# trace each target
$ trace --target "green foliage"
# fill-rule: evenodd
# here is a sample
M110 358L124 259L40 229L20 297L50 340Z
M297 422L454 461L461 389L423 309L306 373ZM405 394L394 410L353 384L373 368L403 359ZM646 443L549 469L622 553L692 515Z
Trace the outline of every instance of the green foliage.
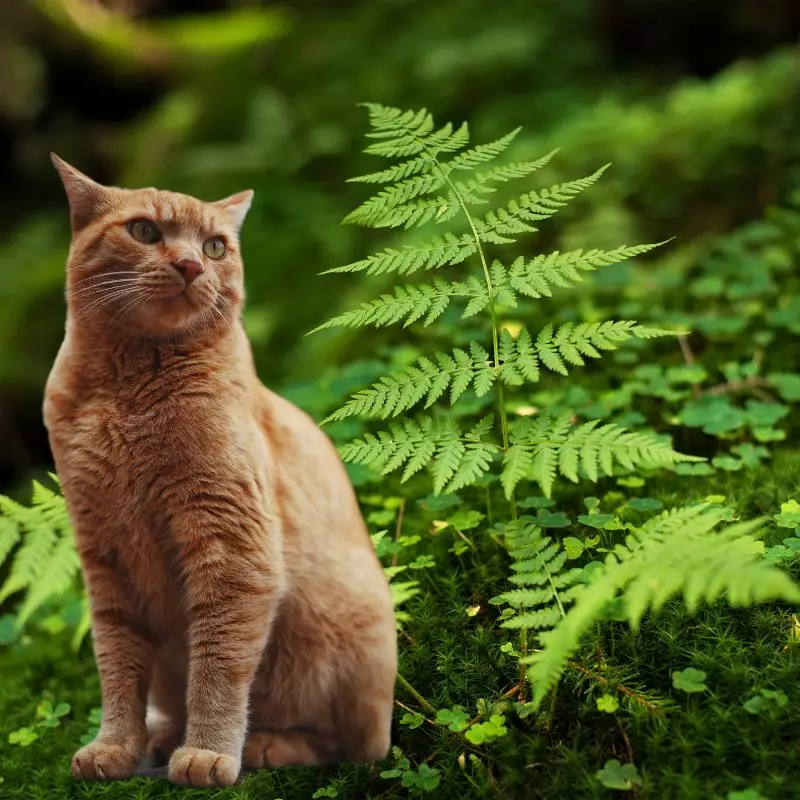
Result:
M42 734L42 729L59 727L63 718L70 713L71 707L69 703L60 702L54 706L51 700L44 698L37 704L35 715L35 720L32 725L23 727L8 733L7 739L10 744L22 747L28 747L38 740Z
M17 629L21 629L30 618L50 600L60 597L76 584L80 566L71 527L63 497L35 481L31 507L24 506L6 497L0 497L0 567L12 555L7 575L0 589L0 602L20 592L25 592L14 621Z
M617 712L619 708L619 703L615 696L608 694L604 694L596 699L596 703L597 709L606 713L612 714Z
M782 690L775 690L763 689L743 703L743 707L749 714L758 714L764 712L776 711L786 706L789 701L787 696Z
M408 758L397 758L396 765L392 769L381 771L380 776L385 779L401 779L401 784L404 788L426 792L432 792L440 783L440 769L432 768L427 764L422 762L417 769L412 768Z
M620 594L624 599L624 617L635 630L648 610L658 611L673 595L680 594L690 613L702 602L712 602L723 595L730 604L743 606L778 598L800 603L800 591L789 576L760 557L763 546L754 536L762 522L758 520L719 527L727 515L718 507L699 505L667 511L649 520L641 528L630 525L624 543L618 542L607 555L602 569L595 572L590 583L577 592L571 609L559 620L554 620L540 636L543 649L522 659L529 665L534 688L534 701L540 702L562 673L568 659L578 648L581 638L602 616L604 607Z
M666 444L644 434L628 434L617 427L585 425L572 431L568 415L551 424L546 417L508 426L503 390L538 381L543 368L567 376L570 366L581 366L631 338L647 339L671 333L638 325L632 321L547 325L534 337L523 327L515 335L497 326L497 304L516 305L516 293L538 298L551 294L550 286L568 286L580 280L580 269L589 270L647 252L656 245L601 251L556 253L527 262L518 258L508 270L497 260L489 268L483 245L510 245L518 234L535 230L529 223L549 218L565 206L570 199L593 184L604 171L539 192L528 192L478 218L467 207L484 200L490 183L505 183L528 174L550 162L553 152L535 162L479 173L471 184L453 179L455 173L472 173L477 165L492 162L508 147L518 130L489 144L465 150L469 136L466 124L455 130L450 123L437 129L428 111L404 111L368 103L372 131L367 135L377 140L365 152L389 158L413 158L388 171L360 177L361 182L395 182L364 203L344 221L378 227L420 227L432 221L440 225L457 217L472 233L450 234L415 250L389 251L339 269L344 272L413 272L417 269L460 265L471 254L479 255L484 281L472 274L466 280L396 288L395 292L331 320L320 328L342 325L354 328L404 321L405 328L421 320L427 326L443 313L453 297L469 298L461 317L469 318L482 312L489 323L490 350L474 339L465 347L419 359L414 365L383 377L325 418L327 423L355 417L384 419L404 414L421 403L429 409L446 394L452 406L470 389L478 399L494 391L501 406L499 440L491 441L493 418L485 417L466 432L448 415L406 420L376 434L369 433L340 449L344 460L378 469L383 475L402 468L405 481L427 466L432 474L435 492L456 491L480 480L498 456L503 464L503 485L509 498L521 479L534 479L549 496L558 469L575 482L580 468L589 479L613 473L615 463L627 468L673 464L685 459Z
M508 524L505 530L505 543L514 561L511 566L514 574L510 578L510 582L526 588L510 590L491 599L492 604L507 604L518 613L503 620L503 627L517 629L523 628L538 631L551 629L555 626L583 587L579 582L582 570L576 568L564 569L568 553L559 543L542 534L541 528L531 523L533 518L523 517Z
M677 453L664 441L650 434L626 431L614 425L598 426L597 421L588 422L578 427L571 427L571 415L564 415L553 422L544 414L533 420L524 420L511 429L509 447L504 456L504 467L501 479L507 497L511 497L519 481L528 477L537 482L547 497L551 495L553 485L558 473L577 483L581 476L596 482L601 475L614 475L617 464L628 470L663 467L699 459Z
M320 327L431 326L448 311L453 299L465 299L461 320L471 320L470 337L480 330L486 344L472 337L462 346L426 357L380 378L326 418L325 423L405 417L381 431L368 432L339 448L344 459L387 475L399 470L405 483L426 467L432 476L434 495L490 485L497 477L510 506L510 521L497 527L512 559L512 582L520 587L492 597L492 604L505 606L501 626L521 631L518 657L533 685L533 708L537 707L561 676L589 629L605 618L624 620L637 630L646 611L656 611L678 594L689 611L724 596L730 604L743 605L777 599L800 601L800 591L785 573L761 555L763 547L754 537L760 521L719 526L730 519L727 510L703 504L674 508L640 524L600 512L596 500L580 520L594 529L623 532L602 549L606 559L591 570L565 566L599 542L567 537L563 543L542 533L543 529L569 526L568 516L539 507L536 516L517 516L516 488L534 481L549 500L559 474L574 483L633 472L699 467L702 459L675 452L665 435L651 430L632 431L594 419L578 424L572 408L552 416L536 409L510 421L508 404L516 389L538 383L547 371L562 376L630 340L646 340L671 334L671 330L643 327L632 321L546 323L534 337L522 323L500 324L500 310L552 296L551 287L574 288L585 271L649 252L655 245L517 259L508 267L487 257L486 248L512 245L537 222L551 217L600 177L605 167L587 178L524 194L477 217L469 207L488 203L489 188L528 174L550 162L553 152L536 162L477 173L475 167L493 162L510 144L519 131L469 150L467 125L437 127L428 111L408 111L369 104L372 143L366 153L403 161L390 169L360 177L356 182L389 184L345 218L346 222L377 228L416 228L431 224L451 226L444 236L399 250L388 250L335 271L376 275L458 267L463 272L471 256L480 269L460 280L405 285ZM761 441L789 409L778 404L748 399L743 417ZM688 425L719 425L717 415L722 398L694 396L680 418ZM472 744L484 744L505 734L501 715L491 715L464 730ZM758 450L741 446L738 460L728 455L715 461L729 471L759 460ZM705 685L691 671L675 672L675 688L695 692ZM483 409L493 399L500 411L464 426L459 418ZM703 378L688 366L670 376L675 383L694 385ZM647 513L663 505L649 498L633 498L631 513ZM446 412L441 406L445 395L451 407L472 402L472 413ZM405 415L420 404L432 414L413 418ZM462 173L475 175L470 182L454 178ZM527 633L538 637L531 651Z

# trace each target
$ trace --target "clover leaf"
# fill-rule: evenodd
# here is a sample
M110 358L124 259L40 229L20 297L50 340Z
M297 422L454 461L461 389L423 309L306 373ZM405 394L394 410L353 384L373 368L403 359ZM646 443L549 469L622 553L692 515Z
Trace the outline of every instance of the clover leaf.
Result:
M622 765L618 759L611 759L605 762L603 769L598 771L595 776L606 788L621 790L628 790L632 789L634 785L641 785L642 780L635 765L629 763Z
M672 679L673 687L687 693L700 693L708 690L708 688L705 682L706 672L690 667L684 670L672 672Z

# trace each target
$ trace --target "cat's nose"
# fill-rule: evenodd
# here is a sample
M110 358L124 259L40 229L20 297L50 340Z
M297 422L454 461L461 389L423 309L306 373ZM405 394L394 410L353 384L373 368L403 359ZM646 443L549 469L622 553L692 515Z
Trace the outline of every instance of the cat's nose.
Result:
M199 261L184 258L172 262L172 266L179 272L188 284L194 281L204 270L203 266Z

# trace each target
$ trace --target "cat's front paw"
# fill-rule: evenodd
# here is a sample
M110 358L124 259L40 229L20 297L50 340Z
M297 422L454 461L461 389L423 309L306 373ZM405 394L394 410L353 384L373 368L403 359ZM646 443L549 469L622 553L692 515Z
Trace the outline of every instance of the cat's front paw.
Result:
M140 755L117 745L104 744L96 741L83 747L74 754L71 764L71 773L78 780L119 780L126 779L132 776L140 760Z
M236 782L240 769L240 763L239 759L212 751L190 747L181 747L174 752L169 763L169 780L177 785L200 787L231 786Z

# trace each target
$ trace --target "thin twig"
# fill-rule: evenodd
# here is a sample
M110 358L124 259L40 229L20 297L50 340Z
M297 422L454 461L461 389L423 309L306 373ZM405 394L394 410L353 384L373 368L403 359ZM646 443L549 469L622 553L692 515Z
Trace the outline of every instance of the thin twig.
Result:
M682 334L677 337L685 362L689 366L693 366L696 362L695 356L689 343L688 338L685 334Z
M630 762L633 763L635 758L634 753L629 737L622 724L619 717L615 716L615 720L618 726L623 739L625 743L627 755Z
M394 701L396 705L409 713L414 714L418 713L408 706L396 699ZM434 727L441 727L435 721L423 716L425 722Z
M641 705L649 711L657 716L664 716L664 712L655 705L634 691L621 684L612 682L611 680L595 673L582 665L572 661L566 662L569 667L578 671L590 678L605 686L610 686Z
M718 396L748 390L752 390L755 395L768 402L776 402L774 398L766 392L761 391L761 387L767 387L771 386L770 382L765 379L755 376L750 376L744 380L724 382L705 391L704 394L712 396Z
M434 715L437 713L437 709L418 692L398 671L396 678L398 682L425 710Z

